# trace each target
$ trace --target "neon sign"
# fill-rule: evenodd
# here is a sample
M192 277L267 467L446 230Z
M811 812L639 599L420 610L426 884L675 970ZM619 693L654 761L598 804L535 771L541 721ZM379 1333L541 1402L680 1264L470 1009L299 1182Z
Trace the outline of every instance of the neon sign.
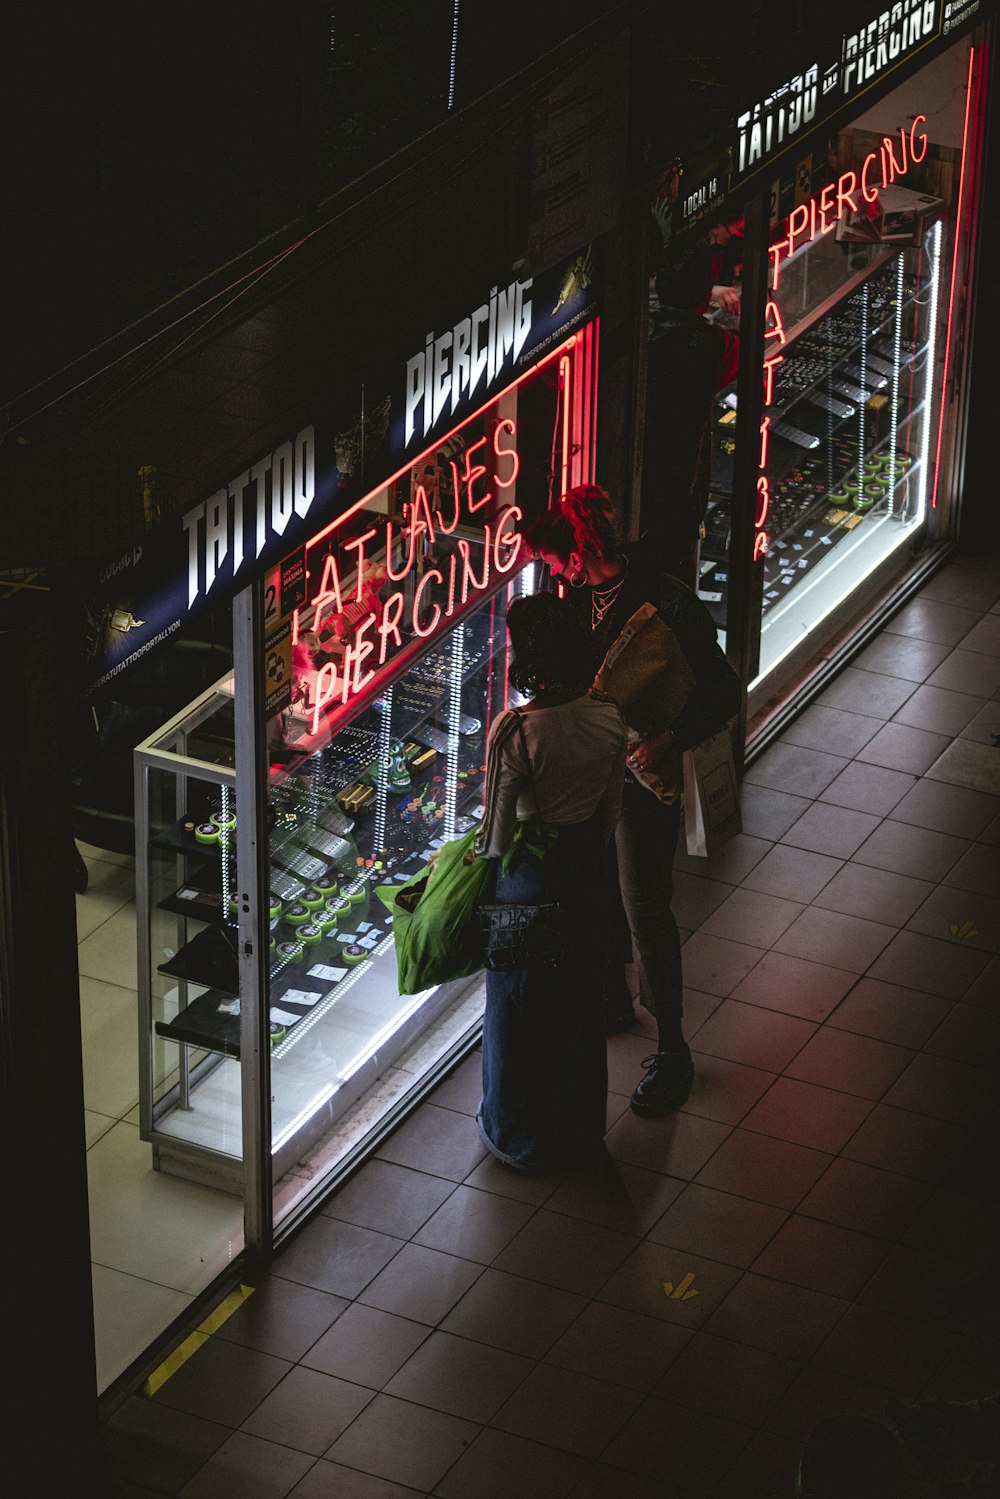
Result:
M774 402L775 372L783 362L786 337L780 310L774 296L780 285L781 267L792 255L830 232L849 214L861 214L874 208L880 191L908 172L909 165L922 162L928 149L928 137L920 127L926 123L926 116L916 114L909 128L900 127L898 138L884 136L877 150L867 154L858 170L850 169L825 185L816 196L794 208L787 218L785 237L769 246L770 266L769 271L770 291L765 314L765 355L763 363L763 411L760 426L753 555L755 563L765 555L770 541L767 528L771 497L767 467L771 418L769 409ZM776 343L777 352L767 352Z
M325 714L365 690L380 667L414 641L429 638L476 594L490 589L493 579L514 569L523 541L517 524L524 516L518 504L505 502L505 491L513 490L520 468L515 420L502 417L488 434L468 444L460 460L445 458L449 481L432 494L417 477L427 465L413 469L411 500L403 506L401 520L381 519L324 556L316 593L292 617L292 643L300 664L298 683L300 710L308 715L308 734L318 734ZM470 521L477 531L475 540L458 532L470 530ZM491 505L487 520L478 514Z

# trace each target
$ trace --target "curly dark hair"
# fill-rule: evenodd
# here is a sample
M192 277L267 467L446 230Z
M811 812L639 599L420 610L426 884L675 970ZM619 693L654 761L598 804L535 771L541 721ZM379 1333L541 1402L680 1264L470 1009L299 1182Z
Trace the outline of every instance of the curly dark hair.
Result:
M543 551L550 552L565 561L574 550L603 559L614 556L618 549L613 505L607 491L595 485L579 485L563 494L554 505L535 519L524 532L528 549L536 556Z
M515 689L526 695L534 694L542 685L582 692L591 686L594 675L591 637L568 600L551 593L539 593L516 598L508 608L506 621L513 653L508 672L509 681Z

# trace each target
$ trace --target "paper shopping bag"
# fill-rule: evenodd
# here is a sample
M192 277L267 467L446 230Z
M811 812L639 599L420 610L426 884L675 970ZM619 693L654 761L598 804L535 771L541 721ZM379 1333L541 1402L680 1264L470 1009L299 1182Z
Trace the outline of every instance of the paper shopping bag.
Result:
M731 734L727 727L693 749L684 753L684 813L688 854L706 856L720 849L742 826L739 790L736 777Z

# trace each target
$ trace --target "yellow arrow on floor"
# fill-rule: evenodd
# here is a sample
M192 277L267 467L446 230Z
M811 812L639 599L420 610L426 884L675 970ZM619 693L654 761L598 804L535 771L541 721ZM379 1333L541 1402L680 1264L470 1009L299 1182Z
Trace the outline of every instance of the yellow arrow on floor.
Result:
M202 1346L254 1292L255 1288L241 1283L238 1288L228 1294L149 1376L142 1387L145 1394L151 1396Z
M966 920L961 927L955 924L950 924L950 932L952 936L961 939L966 939L980 935L971 920Z
M664 1282L662 1287L664 1294L673 1299L691 1299L700 1293L696 1290L689 1289L695 1277L693 1273L688 1272L675 1288L672 1282Z

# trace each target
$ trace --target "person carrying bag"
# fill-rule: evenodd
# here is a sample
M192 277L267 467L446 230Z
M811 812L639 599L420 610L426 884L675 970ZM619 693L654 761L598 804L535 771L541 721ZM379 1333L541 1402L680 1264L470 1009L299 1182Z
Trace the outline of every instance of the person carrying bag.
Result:
M562 1171L587 1162L600 1147L605 1129L607 1065L603 1015L603 978L610 907L606 852L618 817L624 780L625 728L615 703L589 690L593 675L589 639L566 601L544 594L515 599L507 613L511 649L510 686L528 699L523 708L500 713L491 726L487 748L484 816L476 847L492 868L494 883L482 907L487 942L486 1003L483 1027L483 1096L476 1123L483 1144L503 1164L522 1171Z
M639 971L641 1000L657 1022L657 1048L642 1064L647 1070L630 1098L633 1111L647 1118L681 1106L694 1080L693 1062L682 1028L683 990L680 937L671 908L674 857L680 830L684 755L722 731L740 707L740 682L718 645L714 621L690 588L662 570L655 552L640 542L623 548L615 537L613 507L605 491L588 484L569 491L528 529L527 545L568 588L567 596L590 631L597 683L615 697L631 730L621 816L615 833L613 871L620 894L617 924L605 979L607 1033L631 1027L635 1015L624 969L632 953Z

